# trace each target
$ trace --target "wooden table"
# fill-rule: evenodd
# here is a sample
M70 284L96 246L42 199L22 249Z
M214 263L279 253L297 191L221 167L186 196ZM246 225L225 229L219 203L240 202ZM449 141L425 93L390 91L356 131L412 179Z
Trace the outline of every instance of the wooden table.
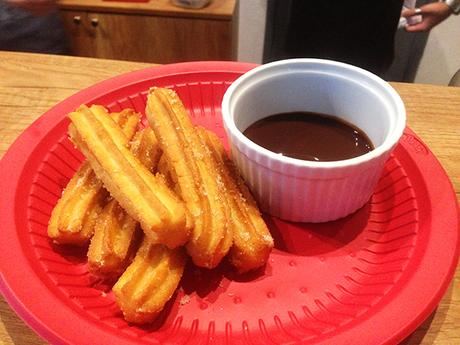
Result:
M30 123L55 104L76 92L99 81L118 74L152 66L148 64L83 58L0 52L0 158L13 141ZM394 83L393 85L401 95L407 108L409 125L430 148L439 159L450 177L459 201L460 192L460 88L426 85ZM457 269L454 279L437 309L403 344L460 344L460 269ZM45 344L45 342L17 317L4 300L0 296L0 344Z

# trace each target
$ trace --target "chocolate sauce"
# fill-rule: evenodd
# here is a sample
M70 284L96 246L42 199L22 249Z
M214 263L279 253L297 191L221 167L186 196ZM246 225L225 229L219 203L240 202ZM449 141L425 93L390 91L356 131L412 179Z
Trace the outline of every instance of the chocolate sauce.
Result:
M364 132L355 126L335 117L323 114L308 112L292 112L272 115L262 119L250 125L243 134L257 144L273 152L299 159L313 161L334 161L348 159L362 155L374 149L372 143Z

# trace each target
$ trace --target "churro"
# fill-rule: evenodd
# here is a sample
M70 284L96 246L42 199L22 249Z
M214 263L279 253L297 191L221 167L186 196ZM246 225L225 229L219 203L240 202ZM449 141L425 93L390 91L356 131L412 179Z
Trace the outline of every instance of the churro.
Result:
M184 253L182 248L169 249L162 245L154 244L145 237L133 261L115 284L113 290L117 303L120 307L127 321L139 324L147 323L153 321L158 314L164 307L167 302L173 295L179 283L182 276L186 260Z
M99 216L94 229L94 233L88 251L88 268L91 273L101 276L117 277L124 271L133 258L139 242L141 232L138 228L138 222L128 215L119 204L116 199L112 199L104 208ZM156 168L161 154L155 135L151 129L147 128L138 131L134 137L130 144L130 150L140 161L145 167L151 171Z
M100 213L105 203L108 193L103 187L102 182L97 178L88 161L84 161L80 167L68 183L51 214L48 227L48 234L50 238L57 243L63 244L86 245L93 235L95 221ZM137 129L140 118L140 115L129 109L119 112L110 114L113 119L121 128L128 140L133 136ZM93 106L92 109L107 116L107 112L105 108L98 106Z
M215 268L226 255L237 272L242 273L262 267L267 261L273 246L273 240L254 199L226 152L220 140L214 133L193 125L182 102L174 91L162 88L152 88L149 92L145 114L151 127L136 131L140 117L131 110L110 116L102 106L81 106L70 114L69 136L87 159L67 186L50 219L49 229L50 237L61 243L87 243L92 236L88 251L88 267L90 272L105 278L118 278L112 290L126 321L138 324L151 323L165 307L176 291L184 271L188 253L196 266ZM59 226L64 221L79 230L60 231Z
M201 137L206 143L222 170L223 181L229 194L228 202L232 221L230 223L233 229L233 244L228 255L230 262L240 274L263 266L267 261L274 244L270 233L260 213L255 201L233 163L228 157L222 144L217 135L200 127L196 128Z
M177 194L181 194L176 190L177 182L177 178L173 177L172 174L171 169L169 168L167 160L164 154L162 154L159 161L158 166L157 168L159 173L161 173L169 187L176 191Z
M172 248L182 245L189 239L190 231L190 224L187 220L187 210L184 204L166 185L163 180L157 178L127 149L128 141L114 121L109 117L94 111L85 106L81 106L77 111L70 113L69 117L72 122L69 128L69 134L72 140L88 160L97 176L103 183L105 187L131 217L139 222L144 233L154 243L160 243Z
M185 108L176 93L172 90L160 88L152 88L149 93L146 110L148 120L158 139L172 176L177 182L176 190L185 202L194 220L194 226L190 241L186 244L187 251L196 265L209 268L215 267L227 253L232 243L232 233L229 225L230 219L225 196L225 189L220 172L210 152L197 133L189 118Z

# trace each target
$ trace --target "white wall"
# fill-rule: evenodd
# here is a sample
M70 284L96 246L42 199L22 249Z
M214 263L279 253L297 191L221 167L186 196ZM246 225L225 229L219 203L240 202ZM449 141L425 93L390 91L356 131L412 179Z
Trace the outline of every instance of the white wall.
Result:
M460 16L452 15L447 19L436 27L431 31L417 72L415 78L415 83L422 83L447 85L450 79L460 67Z
M238 27L238 41L237 60L246 62L261 63L263 56L263 52L264 36L266 16L267 2L266 0L239 0Z

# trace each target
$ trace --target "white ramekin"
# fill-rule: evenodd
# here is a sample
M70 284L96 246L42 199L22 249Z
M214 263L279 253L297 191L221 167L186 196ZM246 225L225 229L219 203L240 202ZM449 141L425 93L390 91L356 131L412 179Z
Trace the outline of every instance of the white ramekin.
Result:
M223 123L230 143L232 157L262 209L270 214L289 221L314 222L330 221L349 215L364 205L370 198L387 159L403 133L406 121L405 107L397 92L386 82L373 74L357 67L333 61L317 59L289 59L262 65L242 75L227 89L222 102ZM369 153L351 159L329 162L313 162L291 158L274 153L254 143L243 135L243 131L255 121L273 114L294 111L309 111L337 116L362 129L373 142L375 149Z

